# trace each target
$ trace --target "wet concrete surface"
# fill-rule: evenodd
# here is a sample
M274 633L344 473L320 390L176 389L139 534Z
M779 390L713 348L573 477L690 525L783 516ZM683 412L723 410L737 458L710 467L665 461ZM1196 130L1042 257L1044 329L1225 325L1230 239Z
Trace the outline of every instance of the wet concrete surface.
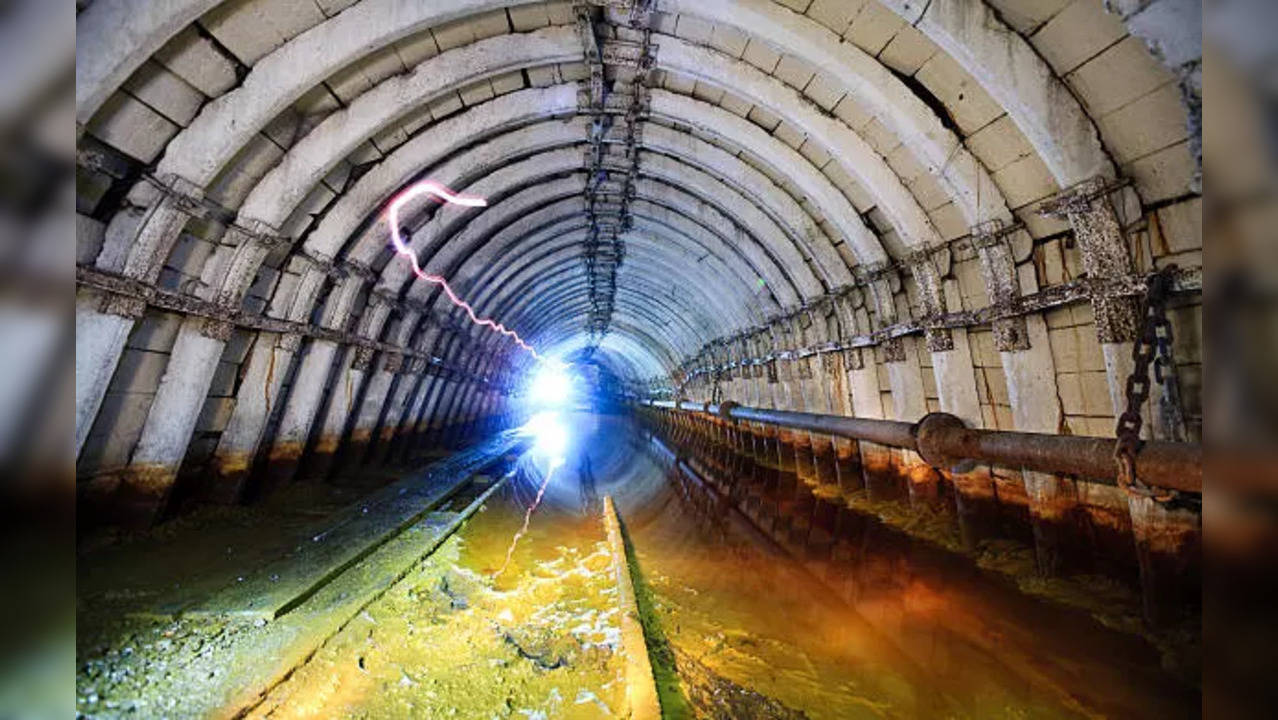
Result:
M577 414L567 418L571 444L503 572L497 577L543 476L530 472L497 493L461 530L338 630L264 697L251 702L251 717L611 718L621 706L624 680L618 648L615 586L597 499L613 495L631 548L632 575L666 717L749 718L972 718L1197 717L1198 693L1161 669L1158 652L1138 637L1107 628L1087 613L1027 596L1006 580L868 518L856 535L861 545L841 576L829 566L801 562L716 489L674 472L648 433L627 417ZM188 584L193 594L213 588L231 567L222 545L234 534L233 551L266 556L348 498L313 489L279 505L221 510L82 555L76 705L84 717L204 717L237 712L201 695L199 672L234 672L217 663L266 635L263 624L145 618L125 612L167 588L158 577Z

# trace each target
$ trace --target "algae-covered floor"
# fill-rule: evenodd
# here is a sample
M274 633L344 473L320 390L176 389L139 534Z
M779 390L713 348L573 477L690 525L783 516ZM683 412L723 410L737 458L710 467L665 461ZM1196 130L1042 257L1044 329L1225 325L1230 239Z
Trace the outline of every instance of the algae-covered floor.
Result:
M1157 650L1100 624L1090 614L1029 596L1003 576L873 521L854 538L857 563L842 569L850 595L767 539L747 517L722 505L706 487L666 473L644 434L627 418L580 415L571 420L572 447L503 572L499 573L538 487L526 476L504 487L454 535L420 561L431 532L477 498L477 488L466 490L276 621L172 619L135 612L170 594L195 596L235 579L234 571L277 555L352 497L333 488L288 488L280 501L256 508L204 509L150 533L82 553L78 597L77 709L83 717L228 717L245 708L253 718L606 718L618 716L625 694L616 585L596 500L613 495L627 536L630 566L665 718L979 718L1174 717L1195 715L1197 696L1159 668ZM245 675L249 666L274 673L265 698L236 692L264 679ZM325 640L311 656L288 655L300 640ZM349 598L372 584L385 589L352 610Z
M278 688L249 717L258 718L423 717L494 718L613 718L624 692L618 648L619 636L615 583L600 521L545 509L534 517L503 576L493 579L521 519L521 507L508 499L491 502L468 526L352 622Z
M251 717L525 717L612 718L624 691L620 678L615 579L600 517L540 507L500 577L495 577L533 495L526 481L502 489L452 537L333 634L319 628L347 596L382 572L377 553L335 580L311 600L277 620L166 618L145 613L160 598L207 592L236 568L264 561L296 540L349 497L337 491L298 491L285 503L256 508L207 510L151 532L82 554L77 659L77 710L82 717L230 717L251 706ZM240 690L264 679L244 670L249 665L290 673L261 700ZM314 640L329 638L310 659L291 656L312 616L317 620ZM398 558L417 538L411 530L387 545ZM457 510L476 495L464 492L441 509Z

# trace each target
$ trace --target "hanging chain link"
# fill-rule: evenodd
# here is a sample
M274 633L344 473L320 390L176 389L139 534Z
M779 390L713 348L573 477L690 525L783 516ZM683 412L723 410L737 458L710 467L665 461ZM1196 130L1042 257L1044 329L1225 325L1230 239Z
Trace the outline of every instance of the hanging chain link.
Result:
M1136 456L1141 448L1142 409L1148 401L1151 388L1150 371L1152 364L1155 377L1160 384L1173 377L1174 369L1172 350L1173 335L1172 326L1166 315L1166 304L1176 266L1170 265L1149 276L1140 333L1132 348L1133 369L1125 384L1126 408L1117 421L1114 456L1117 466L1117 480L1120 488L1133 497L1148 497L1159 503L1167 503L1177 500L1180 494L1174 490L1152 488L1140 480L1135 470Z

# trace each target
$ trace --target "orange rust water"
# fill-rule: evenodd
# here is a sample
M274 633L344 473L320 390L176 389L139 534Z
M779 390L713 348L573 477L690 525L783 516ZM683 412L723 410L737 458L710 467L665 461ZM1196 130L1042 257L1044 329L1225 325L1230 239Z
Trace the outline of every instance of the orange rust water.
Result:
M1161 671L1158 652L1137 638L1108 630L1088 615L1023 596L1013 588L870 519L853 520L855 568L821 581L808 568L825 572L829 564L801 563L771 542L741 514L731 508L732 480L722 483L721 493L706 492L680 473L665 472L645 459L631 461L630 483L664 482L663 495L621 508L654 609L652 617L669 643L686 695L701 716L791 717L790 710L810 718L902 717L1023 718L1119 717L1193 717L1198 715L1198 694ZM794 521L773 523L775 537L788 538ZM726 707L715 699L734 694L744 703ZM781 502L781 510L809 505L790 500ZM848 517L838 520L846 533Z

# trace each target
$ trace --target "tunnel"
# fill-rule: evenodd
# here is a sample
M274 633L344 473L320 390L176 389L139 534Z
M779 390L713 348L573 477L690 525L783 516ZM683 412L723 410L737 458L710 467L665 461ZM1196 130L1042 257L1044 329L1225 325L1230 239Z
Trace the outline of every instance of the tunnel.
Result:
M76 0L76 275L75 338L76 708L78 717L269 718L1170 718L1202 715L1203 314L1201 20L1197 2L1066 0Z

